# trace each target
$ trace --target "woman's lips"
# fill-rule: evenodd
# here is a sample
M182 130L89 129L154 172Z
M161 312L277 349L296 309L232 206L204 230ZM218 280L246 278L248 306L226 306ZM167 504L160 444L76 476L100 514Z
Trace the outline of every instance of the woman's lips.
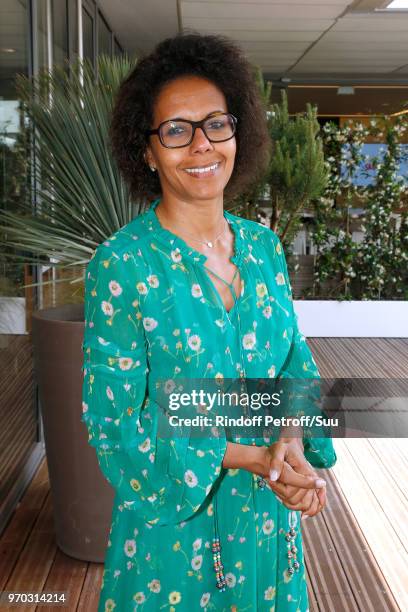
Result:
M204 166L200 166L183 169L187 174L195 178L207 178L215 175L221 164L221 162L217 162Z

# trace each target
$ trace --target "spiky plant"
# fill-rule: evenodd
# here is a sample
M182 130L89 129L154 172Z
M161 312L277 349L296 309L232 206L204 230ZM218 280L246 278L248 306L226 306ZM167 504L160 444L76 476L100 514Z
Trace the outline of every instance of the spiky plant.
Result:
M98 60L97 79L89 62L77 62L69 74L61 67L55 67L51 73L44 72L33 80L22 76L17 78L17 87L23 108L33 127L32 134L34 156L35 196L33 205L21 202L18 212L0 210L1 230L1 241L10 260L28 263L43 264L61 269L78 269L78 276L68 279L63 277L51 282L82 282L85 266L96 246L140 212L141 204L132 202L128 190L111 155L108 135L111 112L116 92L121 82L136 63L128 58L100 56ZM23 287L40 285L39 281Z
M300 222L299 213L315 199L321 195L328 181L329 173L324 157L322 141L319 135L320 128L317 118L317 109L308 103L306 113L290 117L286 92L282 90L282 100L280 104L273 104L268 122L273 147L268 177L270 187L272 206L271 228L279 234L280 238L284 244L290 245L299 228Z

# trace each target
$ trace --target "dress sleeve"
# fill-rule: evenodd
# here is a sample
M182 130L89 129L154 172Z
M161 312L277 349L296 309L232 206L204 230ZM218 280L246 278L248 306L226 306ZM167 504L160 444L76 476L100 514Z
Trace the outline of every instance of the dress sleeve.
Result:
M138 306L139 295L134 289L139 279L140 267L133 253L118 254L110 247L99 245L85 271L85 329L83 347L82 421L87 427L90 445L95 448L100 470L114 489L125 509L136 512L141 519L152 524L175 524L187 519L200 509L220 473L227 442L224 438L197 441L192 445L188 437L175 439L161 438L157 435L159 417L157 405L148 395L148 353L142 315Z
M273 258L277 268L278 283L283 287L284 294L292 319L293 334L288 354L277 378L296 379L295 386L295 392L291 401L290 412L326 417L319 407L320 393L319 370L304 336L298 328L298 316L294 310L292 290L285 257L282 245L277 235L272 231ZM305 457L313 467L322 468L332 467L336 463L337 458L331 437L327 437L328 426L323 429L324 437L316 437L317 426L312 427L314 435L310 435L310 431L305 426L303 441Z

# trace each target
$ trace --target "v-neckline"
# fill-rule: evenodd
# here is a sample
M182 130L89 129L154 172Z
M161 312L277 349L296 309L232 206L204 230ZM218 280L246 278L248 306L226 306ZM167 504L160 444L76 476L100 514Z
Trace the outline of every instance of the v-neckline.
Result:
M245 285L240 264L242 260L243 252L243 240L241 236L240 229L237 225L233 215L224 209L223 215L231 228L234 235L233 254L228 260L238 268L240 274L241 288L237 297L232 284L234 304L228 311L220 294L208 272L214 273L210 268L206 268L205 263L208 259L208 257L187 244L181 237L169 230L163 227L159 219L155 210L160 202L159 198L151 204L147 214L150 220L152 229L160 236L168 242L181 253L190 257L196 262L200 262L207 271L204 271L212 289L223 311L229 320L236 308L242 296ZM231 284L223 279L221 280L228 286L231 292Z
M223 279L222 279L225 284L229 286L231 292L231 286L234 291L233 300L234 298L234 303L230 309L231 310L227 310L221 296L212 279L207 272L204 272L206 275L215 295L216 295L221 307L227 316L229 320L231 315L233 315L238 303L241 299L243 291L244 283L242 275L242 269L236 264L240 274L241 288L238 296L236 297L235 290L232 284L228 283Z

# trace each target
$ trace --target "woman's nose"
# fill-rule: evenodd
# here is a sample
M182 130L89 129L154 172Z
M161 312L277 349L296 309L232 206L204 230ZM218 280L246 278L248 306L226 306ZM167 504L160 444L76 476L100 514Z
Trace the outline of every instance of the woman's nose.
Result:
M204 151L211 150L213 147L212 143L208 139L205 134L202 128L196 128L194 136L191 145L193 151Z

